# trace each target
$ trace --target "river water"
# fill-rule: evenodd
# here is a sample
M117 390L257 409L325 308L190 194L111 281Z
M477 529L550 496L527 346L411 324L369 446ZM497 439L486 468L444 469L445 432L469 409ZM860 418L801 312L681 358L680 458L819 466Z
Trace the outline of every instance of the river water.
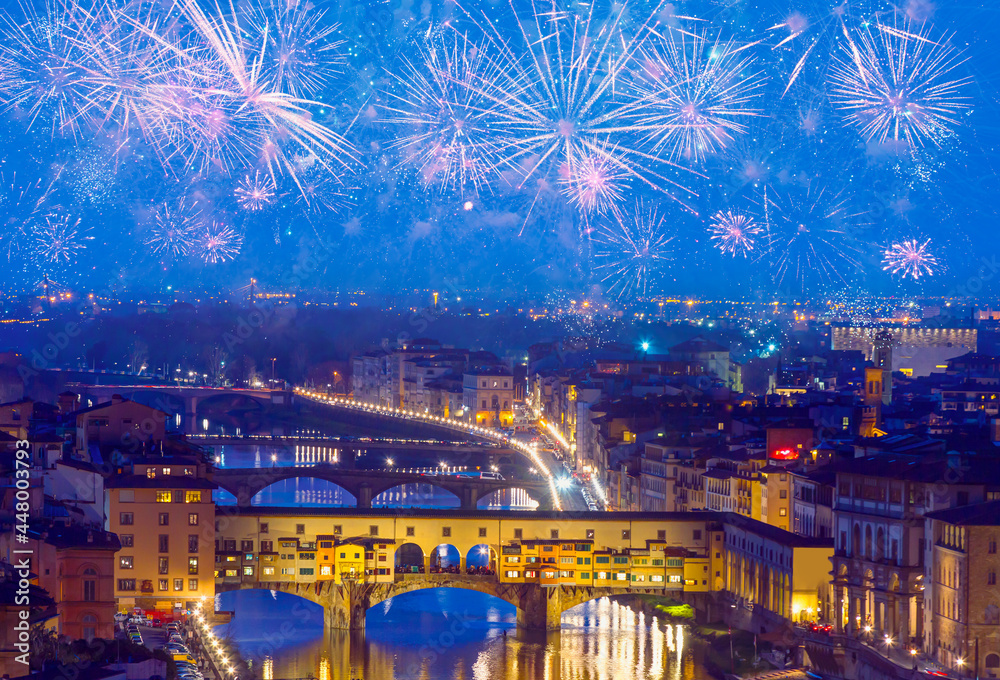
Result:
M323 680L707 680L711 677L701 662L702 644L690 636L688 628L648 617L606 598L575 607L564 614L562 629L557 633L532 633L517 630L514 606L479 592L441 588L413 592L385 601L368 611L365 633L323 632L323 610L317 605L288 594L265 591L235 591L218 595L217 608L236 612L232 623L217 628L217 634L230 637L264 680L318 679Z

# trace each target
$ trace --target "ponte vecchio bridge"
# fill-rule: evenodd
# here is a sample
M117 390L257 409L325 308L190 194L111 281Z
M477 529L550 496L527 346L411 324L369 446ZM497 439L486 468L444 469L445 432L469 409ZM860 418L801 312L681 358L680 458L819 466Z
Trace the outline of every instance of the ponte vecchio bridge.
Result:
M324 607L326 624L332 628L363 629L366 611L386 599L418 589L452 587L485 592L516 606L519 626L536 629L558 629L563 611L593 599L626 593L666 593L705 611L724 587L723 513L593 513L490 511L375 510L238 507L217 507L216 591L265 589L294 594ZM475 561L488 565L488 569L466 569ZM767 587L790 582L777 579Z

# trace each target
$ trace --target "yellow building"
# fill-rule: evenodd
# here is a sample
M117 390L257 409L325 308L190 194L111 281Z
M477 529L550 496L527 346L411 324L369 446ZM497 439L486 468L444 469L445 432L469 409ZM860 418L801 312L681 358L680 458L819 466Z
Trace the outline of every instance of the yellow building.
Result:
M193 458L141 458L106 482L107 513L107 529L119 536L121 547L115 566L115 595L122 610L136 606L151 610L172 611L204 596L214 596L215 552L215 507L211 491L217 487L205 477L205 465ZM244 561L233 554L234 560L226 564L226 569L239 569Z
M515 393L513 376L505 369L498 368L466 372L463 376L463 406L467 419L481 425L491 427L509 427L513 421L513 406Z
M764 522L783 530L789 531L792 525L793 482L792 476L787 469L779 465L769 464L761 468L759 472L762 481L760 521Z

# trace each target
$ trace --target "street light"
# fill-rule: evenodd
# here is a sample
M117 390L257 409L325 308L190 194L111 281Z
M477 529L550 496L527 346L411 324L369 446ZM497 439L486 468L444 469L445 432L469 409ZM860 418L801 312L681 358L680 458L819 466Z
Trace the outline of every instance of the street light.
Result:
M392 467L394 464L394 462L392 458L388 458L387 457L386 462L387 467Z

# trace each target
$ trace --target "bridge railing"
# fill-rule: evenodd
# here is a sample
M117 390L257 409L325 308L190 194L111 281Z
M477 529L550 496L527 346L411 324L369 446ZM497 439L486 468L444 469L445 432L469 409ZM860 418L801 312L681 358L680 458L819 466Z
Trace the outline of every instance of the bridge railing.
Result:
M357 410L384 416L417 421L450 429L488 439L518 451L529 458L547 481L550 488L551 499L556 510L562 509L554 476L534 448L493 429L447 417L405 409L389 407L357 401L346 397L332 396L302 388L295 387L295 394L324 405Z

